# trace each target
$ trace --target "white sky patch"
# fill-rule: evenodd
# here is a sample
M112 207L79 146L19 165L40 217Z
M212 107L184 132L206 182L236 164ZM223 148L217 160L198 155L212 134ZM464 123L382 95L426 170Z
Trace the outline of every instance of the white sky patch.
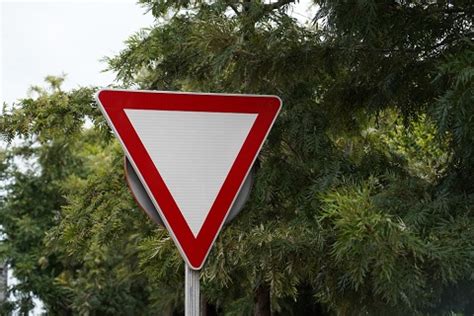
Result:
M112 83L115 77L111 72L103 73L107 65L100 59L113 56L125 47L123 41L141 28L150 26L154 23L151 14L144 14L146 10L133 2L128 0L111 1L107 0L97 1L82 1L77 0L61 1L57 0L41 1L29 0L31 1L0 1L1 36L0 41L1 59L0 100L9 103L26 96L28 88L32 85L42 85L45 76L67 74L67 78L64 84L65 90L82 86L106 86Z
M302 0L295 5L294 5L289 8L288 14L292 16L298 20L299 22L303 24L307 24L312 23L313 20L317 11L319 10L318 6L314 4L311 0Z
M2 110L4 100L3 93L4 88L3 77L3 39L4 35L3 26L4 25L3 18L4 14L3 13L3 3L0 2L0 115Z
M51 3L55 4L59 3L72 4L76 3L77 4L89 4L93 3L98 4L96 3L113 4L121 4L119 3L133 4L137 3L138 0L0 0L0 3L14 2L19 3L27 3L31 4L38 3L44 4L45 3Z

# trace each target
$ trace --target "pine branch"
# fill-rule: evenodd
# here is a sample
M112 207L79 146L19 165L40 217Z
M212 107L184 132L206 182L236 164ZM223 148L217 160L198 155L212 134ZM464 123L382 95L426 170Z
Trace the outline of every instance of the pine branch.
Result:
M266 12L272 11L276 9L278 9L282 7L291 3L295 2L295 0L280 0L278 1L273 3L265 4L264 7Z
M469 38L474 33L468 33L466 34L462 34L458 36L447 37L441 41L433 45L428 47L412 48L379 48L363 46L364 45L358 46L350 47L336 46L332 48L345 51L368 52L393 53L412 53L417 54L425 51L425 55L431 51L441 47L445 45L448 45L465 38Z

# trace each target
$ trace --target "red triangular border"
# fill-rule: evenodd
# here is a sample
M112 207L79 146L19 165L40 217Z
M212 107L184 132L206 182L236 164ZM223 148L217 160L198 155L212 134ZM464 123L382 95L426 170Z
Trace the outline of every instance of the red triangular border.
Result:
M201 268L249 171L253 164L270 129L274 122L281 107L281 101L278 97L272 96L185 93L171 92L141 91L113 90L102 90L97 93L97 100L104 115L120 141L127 155L134 166L153 202L159 206L160 214L182 255L190 267L197 270ZM182 214L124 111L124 109L215 112L228 113L255 113L257 117L227 177L224 182L208 215L196 239Z

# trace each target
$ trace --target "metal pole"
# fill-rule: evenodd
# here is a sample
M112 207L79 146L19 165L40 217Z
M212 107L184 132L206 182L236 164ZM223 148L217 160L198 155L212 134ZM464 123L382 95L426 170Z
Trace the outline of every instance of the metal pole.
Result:
M190 268L186 263L185 266L185 316L200 316L200 274L199 270L194 270Z

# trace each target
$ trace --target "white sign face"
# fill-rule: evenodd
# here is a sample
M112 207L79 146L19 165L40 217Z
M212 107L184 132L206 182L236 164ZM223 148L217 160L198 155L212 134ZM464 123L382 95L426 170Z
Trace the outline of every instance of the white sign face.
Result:
M124 110L127 116L167 186L176 203L195 237L197 236L241 148L256 118L257 114L223 113L215 113L180 111Z
M228 215L272 125L281 107L280 98L271 96L226 95L114 90L102 90L96 95L99 105L104 115L120 141L131 164L161 219L176 243L188 265L194 269L201 269L209 251Z
M125 156L124 162L125 176L130 190L135 200L140 207L150 218L154 222L158 225L165 226L159 215L161 212L156 209L147 193L136 172L128 159ZM253 184L254 174L253 168L247 177L225 221L225 224L230 223L239 213L249 198Z

